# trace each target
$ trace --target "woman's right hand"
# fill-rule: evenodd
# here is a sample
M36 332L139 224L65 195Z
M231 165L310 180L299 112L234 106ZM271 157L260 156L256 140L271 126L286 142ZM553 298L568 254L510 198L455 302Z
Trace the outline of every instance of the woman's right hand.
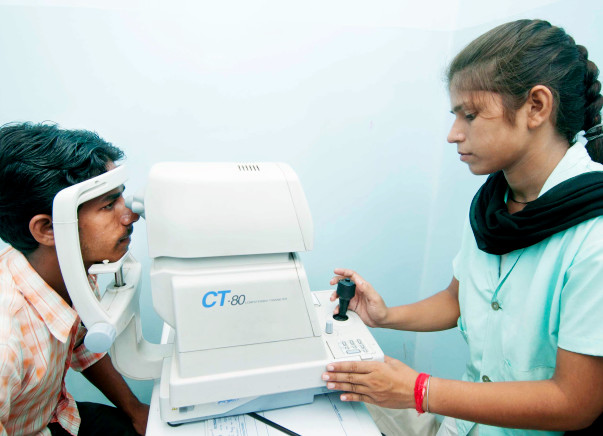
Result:
M355 296L351 300L349 304L349 309L357 313L365 324L371 327L382 327L386 320L388 313L388 309L384 301L374 288L357 273L351 270L338 268L333 271L337 275L331 279L330 284L335 286L340 279L348 278L355 282L356 286ZM330 301L334 301L339 297L335 291L330 297ZM334 312L339 313L339 305Z

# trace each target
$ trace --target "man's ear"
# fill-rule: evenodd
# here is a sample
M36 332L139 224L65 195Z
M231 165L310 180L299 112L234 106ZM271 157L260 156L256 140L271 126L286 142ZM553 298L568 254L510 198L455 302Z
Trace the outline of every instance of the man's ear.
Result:
M38 214L31 218L29 225L29 229L32 235L37 242L42 245L47 246L54 246L55 244L53 228L52 223L52 217L47 214Z
M552 93L549 88L543 85L535 85L530 91L526 103L528 128L533 129L538 128L550 120L554 105L554 99Z

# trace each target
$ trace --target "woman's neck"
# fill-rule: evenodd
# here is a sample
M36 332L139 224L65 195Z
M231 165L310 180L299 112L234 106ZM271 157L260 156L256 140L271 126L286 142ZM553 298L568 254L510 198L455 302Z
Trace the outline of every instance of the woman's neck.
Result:
M513 167L503 170L506 179L510 187L509 200L517 205L522 206L519 210L523 209L527 203L535 200L539 195L546 181L565 155L569 147L568 142L557 135L547 135L547 137L542 139L538 138L530 144L529 149L522 160L514 164Z

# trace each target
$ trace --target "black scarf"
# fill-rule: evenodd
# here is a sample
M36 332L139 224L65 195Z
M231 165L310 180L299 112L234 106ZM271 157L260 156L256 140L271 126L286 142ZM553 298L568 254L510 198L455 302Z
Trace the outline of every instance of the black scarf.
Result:
M472 200L470 212L470 222L478 247L487 253L499 255L536 244L550 236L592 218L603 215L603 172L598 171L585 173L569 179L557 185L535 200L526 205L525 209L513 214L508 213L504 199L508 184L503 173L499 172L491 174Z

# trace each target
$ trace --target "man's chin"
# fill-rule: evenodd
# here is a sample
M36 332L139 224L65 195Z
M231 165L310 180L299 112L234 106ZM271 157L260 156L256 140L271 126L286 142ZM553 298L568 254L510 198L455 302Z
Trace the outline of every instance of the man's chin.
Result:
M116 253L111 256L109 256L102 260L94 262L97 263L113 263L119 261L128 251L128 246L126 246L125 249L117 250L116 249Z

